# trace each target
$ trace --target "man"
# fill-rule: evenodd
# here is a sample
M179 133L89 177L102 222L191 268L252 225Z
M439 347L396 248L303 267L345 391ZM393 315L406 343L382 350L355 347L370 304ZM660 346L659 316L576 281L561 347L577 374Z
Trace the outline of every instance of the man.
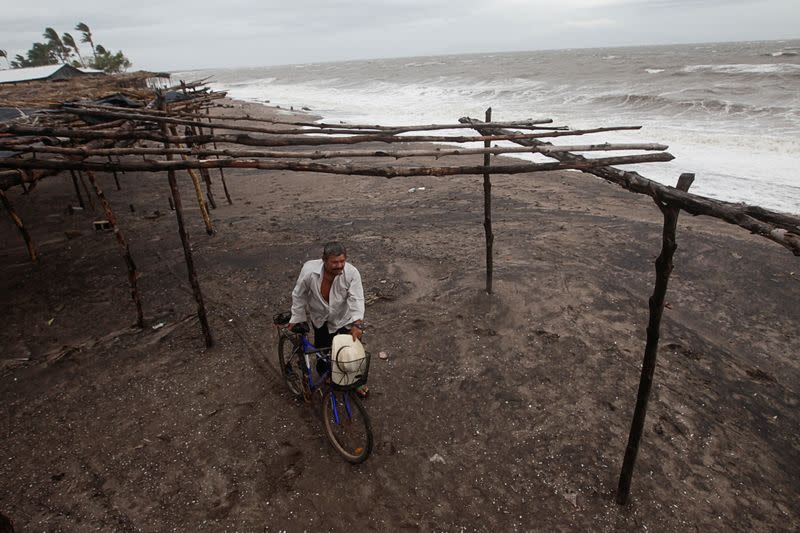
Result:
M333 338L336 334L351 334L354 340L362 338L363 332L362 328L365 306L363 289L360 274L354 266L346 262L346 248L336 241L324 244L322 259L307 261L303 266L292 294L292 315L287 327L291 329L296 323L309 321L314 330L314 346L319 349L331 347ZM367 397L369 390L366 383L356 389L357 394L363 398ZM329 370L318 365L318 372Z
M316 348L326 348L331 347L333 336L343 333L351 334L354 340L361 338L363 331L359 326L363 323L364 313L364 295L360 274L354 266L346 262L346 249L340 242L330 242L324 245L322 259L307 261L303 266L292 294L292 315L288 326L290 330L297 323L309 321L314 330L314 344Z

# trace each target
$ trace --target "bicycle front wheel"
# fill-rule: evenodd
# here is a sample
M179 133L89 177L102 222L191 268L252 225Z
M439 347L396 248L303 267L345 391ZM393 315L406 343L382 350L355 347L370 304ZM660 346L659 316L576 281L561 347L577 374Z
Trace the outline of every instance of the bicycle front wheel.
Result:
M289 337L285 335L281 335L279 341L278 349L279 365L279 371L290 392L297 397L303 395L303 383L304 377L301 373L301 365L300 361L302 356L301 349L293 343Z
M373 445L373 438L371 424L365 408L359 398L350 391L340 391L328 390L322 399L322 414L325 433L335 450L349 462L355 464L364 462L371 452Z

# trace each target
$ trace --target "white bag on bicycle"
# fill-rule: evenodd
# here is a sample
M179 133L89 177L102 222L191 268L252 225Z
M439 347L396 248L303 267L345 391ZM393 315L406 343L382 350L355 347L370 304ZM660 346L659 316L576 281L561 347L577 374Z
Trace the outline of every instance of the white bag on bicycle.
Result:
M369 359L362 344L358 339L354 340L350 334L340 334L335 336L332 341L331 356L332 380L335 385L342 387L355 387L366 383L369 365Z

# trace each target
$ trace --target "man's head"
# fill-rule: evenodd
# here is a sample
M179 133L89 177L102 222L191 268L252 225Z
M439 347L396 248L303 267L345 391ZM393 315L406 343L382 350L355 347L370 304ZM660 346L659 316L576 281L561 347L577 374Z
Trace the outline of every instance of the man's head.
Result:
M340 274L343 272L346 260L346 249L341 243L334 241L325 244L323 248L323 267L326 272L335 276Z

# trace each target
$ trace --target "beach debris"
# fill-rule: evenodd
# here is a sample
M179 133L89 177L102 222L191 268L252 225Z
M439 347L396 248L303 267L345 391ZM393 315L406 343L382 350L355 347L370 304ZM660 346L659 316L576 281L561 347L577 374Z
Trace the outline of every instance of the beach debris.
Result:
M81 236L82 232L78 230L69 229L71 230L66 230L65 229L64 234L68 240L71 240Z
M157 330L165 326L166 324L166 322L162 321L152 326L153 331L154 330Z
M437 453L432 456L431 456L429 460L431 463L435 463L446 464L446 463L445 459L439 454Z
M379 358L383 360L387 360L389 357L388 353L385 351L380 351L379 354Z
M47 323L48 326L52 325L52 322L53 324L55 318L52 318L48 320Z
M110 231L112 228L110 221L106 219L100 219L102 220L97 220L93 222L93 226L96 231Z
M426 189L427 188L423 186L421 187L413 187L409 189L408 188L408 193L413 193L419 191L425 191Z
M562 496L575 507L577 507L577 493L575 492L564 492L566 493L562 493Z

